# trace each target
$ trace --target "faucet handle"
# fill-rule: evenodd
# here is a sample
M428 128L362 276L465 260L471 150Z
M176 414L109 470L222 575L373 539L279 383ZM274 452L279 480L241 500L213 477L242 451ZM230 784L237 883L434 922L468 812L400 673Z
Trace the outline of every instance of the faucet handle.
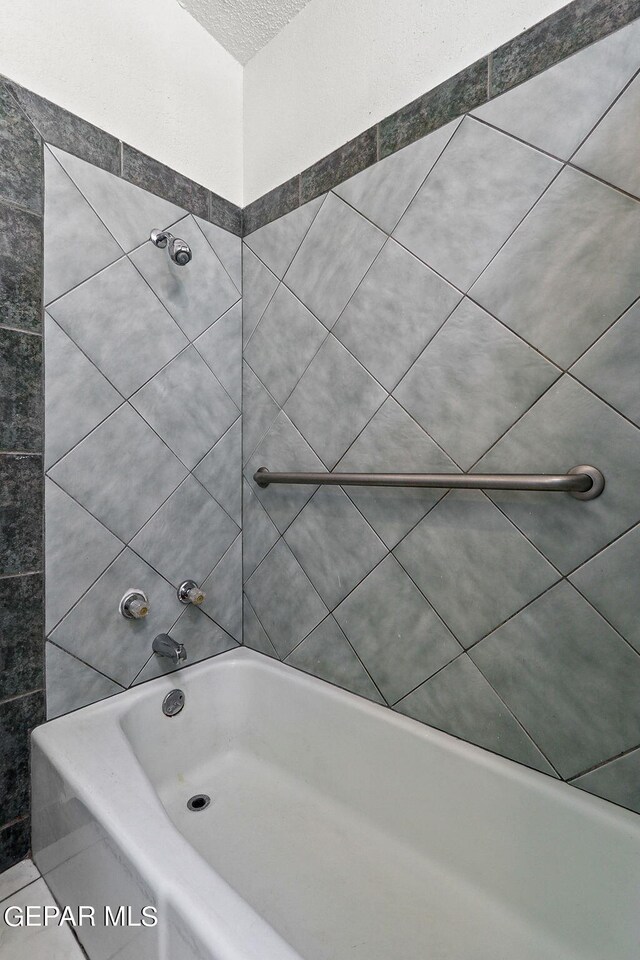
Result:
M141 619L147 616L150 605L146 593L140 589L130 589L122 598L119 605L119 610L122 616L128 619Z
M185 580L179 587L177 593L178 598L182 603L199 605L203 603L206 598L206 593L199 587L195 581L191 580Z

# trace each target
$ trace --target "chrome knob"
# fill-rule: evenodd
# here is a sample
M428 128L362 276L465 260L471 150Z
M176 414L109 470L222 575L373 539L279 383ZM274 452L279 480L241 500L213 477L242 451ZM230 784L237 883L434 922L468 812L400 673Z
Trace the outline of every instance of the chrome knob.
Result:
M147 616L150 606L147 595L141 589L131 589L122 598L119 605L119 611L124 618L128 619L141 619Z
M182 603L187 604L191 603L197 605L202 604L206 598L206 593L199 587L195 581L191 580L185 580L179 587L177 593L178 598Z

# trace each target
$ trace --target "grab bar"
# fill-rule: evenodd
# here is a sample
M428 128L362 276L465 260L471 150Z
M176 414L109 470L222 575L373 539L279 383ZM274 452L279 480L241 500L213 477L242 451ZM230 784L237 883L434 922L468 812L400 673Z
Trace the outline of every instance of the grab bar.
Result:
M273 484L296 484L360 486L408 487L516 490L525 490L551 492L567 492L577 499L588 500L598 497L604 489L605 479L601 471L591 465L579 465L570 469L567 474L558 475L546 474L413 474L355 473L311 473L273 472L261 466L252 477L259 486L265 488Z

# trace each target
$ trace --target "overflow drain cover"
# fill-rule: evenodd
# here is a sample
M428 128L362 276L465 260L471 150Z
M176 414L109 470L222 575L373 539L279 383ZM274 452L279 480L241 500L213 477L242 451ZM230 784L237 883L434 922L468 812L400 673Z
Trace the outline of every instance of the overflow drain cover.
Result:
M197 794L190 798L187 803L187 806L189 810L196 812L202 811L208 807L211 801L209 796L205 794Z

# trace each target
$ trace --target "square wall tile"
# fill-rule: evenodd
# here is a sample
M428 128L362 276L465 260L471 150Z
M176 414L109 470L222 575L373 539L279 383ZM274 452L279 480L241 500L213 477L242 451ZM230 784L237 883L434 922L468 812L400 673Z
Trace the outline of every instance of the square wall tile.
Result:
M279 659L274 647L257 617L246 596L244 596L243 618L244 638L244 645L258 652L275 659Z
M396 557L463 646L468 647L508 618L559 579L559 574L480 491L456 491L448 494L394 550Z
M285 539L330 611L365 577L376 563L384 557L387 551L385 546L343 491L337 487L322 486L312 498L285 533Z
M245 592L279 657L286 657L314 628L327 615L328 610L302 568L284 540L280 540L268 554L245 584Z
M315 316L330 330L384 243L385 235L372 224L333 194L329 194L313 223L285 276L285 283Z
M195 220L232 280L238 291L242 293L242 239L234 234L208 221L196 216Z
M195 348L191 345L162 369L131 398L131 404L167 445L189 469L193 468L239 417L240 412Z
M249 577L279 538L279 532L247 482L243 479L243 570L245 580Z
M285 406L285 412L330 471L386 398L386 392L332 335L324 343L301 378Z
M460 656L396 705L399 712L465 740L543 772L555 775L552 767L467 656Z
M246 243L243 246L243 344L247 343L264 312L278 285L278 278L253 253Z
M122 692L124 688L48 641L46 647L47 681L47 721L113 695Z
M573 785L590 793L596 795L634 811L640 814L640 748L631 752L608 763L587 774L572 781Z
M393 556L389 554L334 611L334 616L369 673L388 702L394 703L461 653L461 647Z
M201 609L238 642L242 643L242 540L239 534L202 586L207 595Z
M640 658L573 588L564 581L471 650L469 655L564 779L570 778L603 761L640 743L640 704L637 693L640 682Z
M426 263L462 290L467 290L547 187L560 168L558 162L517 141L470 118L465 118L394 231L394 237Z
M193 474L239 526L241 525L242 504L241 481L242 474L241 465L241 418L239 417L203 459L194 467Z
M286 658L286 663L312 675L378 703L384 703L383 699L335 620L330 615Z
M50 474L53 480L122 540L126 543L131 538L186 476L188 470L133 409L128 404L122 406L51 469Z
M242 301L233 306L198 338L193 344L209 367L239 409L242 401Z
M51 305L49 313L103 374L125 397L129 396L188 344L186 337L137 271L125 256Z
M465 299L439 331L395 390L393 395L462 469L468 469L550 385L561 372L508 330L473 303Z
M635 253L640 243L640 203L571 168L566 167L472 288L473 298L557 364L566 368L640 295L640 282Z
M243 396L242 400L243 422L243 465L247 461L255 449L258 443L266 434L280 412L280 408L245 361L243 365Z
M280 280L284 275L326 197L322 195L306 203L260 228L245 238L245 243Z
M239 532L239 528L223 509L193 477L189 476L166 501L131 542L131 547L149 564L177 588L185 579L192 579L201 584L217 564Z
M410 473L459 473L458 467L393 398L388 398L336 466L337 472ZM445 494L445 489L413 488L387 488L367 486L351 486L344 489L390 550Z
M192 249L193 260L184 267L173 263L165 250L161 250L149 241L131 253L131 259L151 288L189 339L193 340L228 310L240 297L239 292L192 217L187 217L174 225L174 235L186 241Z
M389 239L333 329L334 334L386 389L392 390L461 299L461 294L394 241Z
M532 542L565 574L605 546L640 519L637 491L640 480L640 431L571 378L565 376L542 397L481 460L474 469L479 473L563 473L577 464L591 464L601 469L605 477L605 491L593 501L580 501L566 494L519 491L491 491L491 497Z

